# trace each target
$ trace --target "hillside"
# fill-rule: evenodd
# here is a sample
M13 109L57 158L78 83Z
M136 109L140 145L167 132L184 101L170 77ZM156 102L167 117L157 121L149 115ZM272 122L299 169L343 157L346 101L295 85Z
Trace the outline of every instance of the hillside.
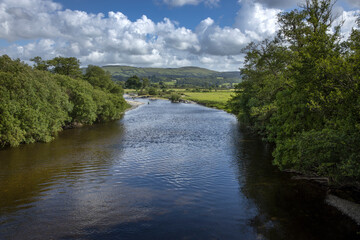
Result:
M124 81L135 74L139 77L145 77L149 78L153 82L157 82L164 81L164 82L176 80L177 84L183 86L211 86L227 84L235 83L239 83L241 81L239 72L219 72L203 68L195 67L167 68L140 68L136 67L113 65L108 66L103 66L102 68L107 71L110 72L114 80Z
M194 67L170 68L142 68L126 66L117 66L112 65L110 66L103 66L102 68L107 71L108 71L113 75L118 76L129 77L135 75L142 77L146 77L155 75L156 76L175 76L184 77L182 76L201 77L210 76L217 73L217 72L210 70L202 68Z

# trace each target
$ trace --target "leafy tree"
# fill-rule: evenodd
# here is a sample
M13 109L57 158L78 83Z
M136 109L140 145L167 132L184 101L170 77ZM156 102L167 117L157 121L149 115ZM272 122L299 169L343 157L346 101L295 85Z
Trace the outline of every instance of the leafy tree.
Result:
M82 72L80 68L80 61L74 57L67 57L69 58L61 57L54 57L56 58L47 61L47 64L51 67L53 67L52 71L55 73L68 76L74 78L81 78L82 76Z
M143 89L148 87L150 84L150 82L148 78L142 78L141 83L142 81L142 87Z
M166 89L166 84L162 81L161 82L160 80L159 85L161 89Z
M234 113L236 113L241 121L255 128L260 133L264 135L269 135L267 127L273 114L277 109L275 102L276 97L278 93L286 88L292 87L289 79L283 74L283 70L288 66L292 58L292 54L285 47L281 46L281 43L279 39L272 40L274 41L266 40L260 43L252 43L243 50L246 54L244 68L241 69L242 83L236 85L236 95L229 104L231 105Z
M103 89L92 85L88 82L80 78L75 79L69 76L58 74L52 74L51 72L34 69L18 60L13 60L5 55L0 57L0 147L9 146L17 146L23 143L30 143L39 141L44 142L51 141L64 127L79 124L91 124L95 122L108 121L120 118L127 105L121 94L122 88L116 84L111 82L108 89ZM37 60L42 61L39 57Z
M142 84L139 78L135 75L131 77L126 80L125 84L125 88L132 89L140 90L139 89L141 88Z
M111 81L111 77L110 73L104 71L101 67L92 65L89 65L85 72L84 79L88 81L92 86L107 90L111 91L110 90L114 87L114 84L112 80Z
M5 55L0 57L0 147L7 146L17 146L22 143L31 143L37 141L42 141L46 142L52 140L55 135L61 130L66 121L69 121L68 111L71 111L72 105L69 101L67 96L52 77L50 73L33 69L17 60L13 61Z
M156 95L157 93L156 88L152 87L150 87L148 91L149 95Z
M278 20L280 27L277 37L273 41L267 40L261 43L251 43L245 50L246 56L244 66L241 70L243 82L238 84L235 95L229 103L230 107L242 122L247 124L264 136L265 140L276 143L274 154L274 163L282 169L291 168L304 172L310 172L329 177L335 181L343 181L347 179L360 180L360 149L358 145L360 138L360 71L359 64L360 35L359 30L354 29L349 39L341 44L340 31L340 26L333 26L332 9L334 1L328 0L307 0L301 9L279 14Z
M172 93L170 96L170 98L169 98L171 102L178 102L180 100L181 96L180 95L176 93Z
M43 59L39 56L37 56L29 60L35 62L35 64L34 68L38 70L47 71L49 67L49 66L46 61L42 60Z

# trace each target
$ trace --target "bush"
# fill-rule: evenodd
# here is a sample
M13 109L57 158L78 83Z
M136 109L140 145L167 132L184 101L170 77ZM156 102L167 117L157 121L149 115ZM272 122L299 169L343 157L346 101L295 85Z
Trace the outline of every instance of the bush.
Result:
M96 122L113 120L119 118L127 106L125 101L122 96L122 88L114 83L107 81L105 85L101 85L99 81L95 81L95 75L93 74L90 81L94 86L85 80L72 78L68 76L57 74L53 74L47 71L34 69L18 60L14 61L5 55L0 57L0 147L9 146L17 146L22 143L30 143L38 141L45 142L51 141L64 126L76 123L89 124Z
M138 95L140 96L144 95L148 95L148 93L146 89L140 89L142 90L138 91Z
M8 145L13 146L17 146L22 143L30 143L38 141L48 142L53 139L57 132L61 130L65 123L70 120L68 112L72 110L73 105L69 101L68 96L58 84L50 73L33 69L17 60L13 61L7 56L0 56L0 147Z
M342 180L346 178L351 178L360 180L360 148L358 141L360 138L360 131L335 130L326 128L324 130L318 131L313 130L299 134L292 138L277 142L277 147L274 153L275 160L274 163L282 168L292 168L304 172L314 172L320 175L327 176L336 181Z
M181 96L180 95L176 93L173 93L171 94L169 100L170 98L171 102L178 102L179 101Z
M151 95L157 95L157 92L155 88L151 87L150 87L148 91L148 94Z

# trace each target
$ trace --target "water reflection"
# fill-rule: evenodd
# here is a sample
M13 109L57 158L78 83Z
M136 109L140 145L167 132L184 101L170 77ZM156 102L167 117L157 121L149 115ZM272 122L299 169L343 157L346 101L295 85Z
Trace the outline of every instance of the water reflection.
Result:
M323 192L314 186L306 186L289 181L288 176L281 174L271 164L270 150L260 141L239 128L235 117L224 112L195 105L174 104L159 99L127 113L122 120L106 124L65 131L53 142L48 144L34 144L0 151L0 239L239 239L320 239L325 235L329 240L339 236L353 237L354 229L351 223L323 203ZM329 225L332 229L327 231Z
M238 139L239 159L237 163L239 166L239 181L244 183L241 191L248 197L254 201L258 208L258 215L251 220L251 224L256 230L260 239L356 239L360 236L356 234L359 228L356 224L347 217L341 215L338 211L323 203L326 195L326 190L317 185L307 182L295 181L289 180L289 175L279 172L271 163L272 158L271 155L272 148L250 133L245 129L240 129L242 137Z
M70 185L80 181L85 173L87 180L98 180L101 175L113 161L115 156L121 155L121 152L109 151L106 147L108 144L113 142L114 138L118 139L123 133L124 129L122 122L113 122L105 125L99 125L64 131L60 135L56 140L51 143L24 145L18 148L7 149L0 151L0 194L1 198L0 205L0 213L16 211L19 208L25 208L29 206L41 196L43 196L56 185L61 183L66 182Z

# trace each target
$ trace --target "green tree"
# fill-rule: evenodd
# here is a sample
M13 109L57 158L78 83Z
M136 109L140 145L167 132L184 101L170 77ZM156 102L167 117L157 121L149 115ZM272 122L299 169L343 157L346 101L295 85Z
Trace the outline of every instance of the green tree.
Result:
M139 77L135 75L131 77L126 80L125 84L125 88L132 89L140 90L139 89L141 88L142 84L142 83L139 78Z
M141 88L144 88L142 89L149 87L150 83L150 82L148 78L142 78L141 82L142 84Z
M162 80L161 82L160 80L159 85L162 90L166 89L166 85Z
M39 141L44 142L51 141L64 127L79 124L91 124L95 122L109 121L120 118L127 106L121 92L117 92L116 87L122 88L113 82L109 82L110 88L105 89L91 85L89 82L82 79L59 74L53 74L48 71L34 69L18 60L13 60L5 55L0 57L0 148L6 146L17 146L23 143L30 143Z
M35 62L34 68L38 70L47 71L49 67L49 66L46 61L42 60L43 59L39 56L37 56L29 60Z
M80 68L80 61L74 57L67 57L69 58L61 57L56 57L52 59L47 61L47 64L51 67L53 67L52 70L55 73L68 76L74 78L81 78L82 76L82 72Z
M241 70L242 82L236 85L236 95L229 103L230 107L242 122L251 126L268 139L271 135L268 128L270 123L270 119L277 110L276 99L277 94L287 88L291 88L292 84L290 79L288 79L284 71L290 63L292 58L292 53L287 49L281 45L282 43L278 38L272 41L266 40L260 43L251 43L242 51L246 54L244 66Z
M101 67L92 65L89 65L84 75L84 79L88 81L92 86L107 90L111 91L110 90L114 87L114 84L112 80L111 81L111 76L109 72L104 71Z
M252 43L245 50L246 55L244 67L240 70L244 81L237 86L235 97L228 104L241 121L251 126L268 140L277 144L274 153L274 163L282 169L291 168L304 172L310 172L329 177L335 181L343 181L347 179L360 180L360 149L358 145L360 138L360 82L359 65L360 35L359 30L354 29L348 41L341 43L340 32L340 26L333 26L332 9L334 2L330 0L307 0L301 9L279 14L278 20L280 27L277 38L271 41L267 40L259 44Z
M171 94L169 100L170 98L170 101L174 103L174 102L178 102L180 100L181 96L181 95L177 93L173 93Z
M152 87L150 87L148 91L148 94L151 95L156 95L157 93L156 88Z
M49 72L34 70L30 67L22 63L18 60L13 61L5 55L0 57L0 147L7 146L17 146L22 143L30 143L38 141L48 142L61 130L64 125L69 119L68 112L72 110L72 105L69 101L68 96L62 90Z

